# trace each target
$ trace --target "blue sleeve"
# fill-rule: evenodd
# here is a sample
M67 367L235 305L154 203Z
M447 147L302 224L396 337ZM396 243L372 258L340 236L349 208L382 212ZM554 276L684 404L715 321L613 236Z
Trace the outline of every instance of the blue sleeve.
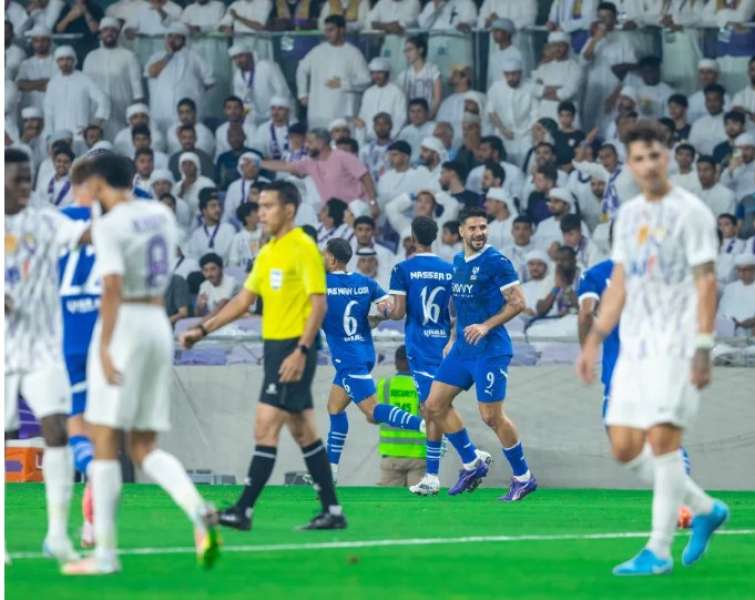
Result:
M405 296L408 292L407 287L400 264L396 264L392 270L389 285L390 293L399 293Z
M371 296L371 301L375 302L388 295L382 288L375 280L369 279L368 284L370 288Z
M739 220L743 220L745 215L744 204L743 202L739 202L736 207L735 214L736 218Z
M577 292L578 299L580 299L584 296L591 297L600 298L600 292L593 270L589 270L584 272L580 279Z
M494 264L491 265L493 274L493 280L498 288L502 290L514 284L519 283L519 277L510 260L501 254L497 254L493 260Z

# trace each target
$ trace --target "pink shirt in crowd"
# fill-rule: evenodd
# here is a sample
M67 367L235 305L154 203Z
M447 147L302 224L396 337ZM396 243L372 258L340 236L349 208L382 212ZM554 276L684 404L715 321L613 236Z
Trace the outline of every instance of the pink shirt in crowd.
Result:
M292 164L298 175L311 175L323 203L333 197L349 202L364 196L364 191L360 180L368 171L367 167L354 155L339 149L333 149L329 157L325 160L317 160L306 158Z

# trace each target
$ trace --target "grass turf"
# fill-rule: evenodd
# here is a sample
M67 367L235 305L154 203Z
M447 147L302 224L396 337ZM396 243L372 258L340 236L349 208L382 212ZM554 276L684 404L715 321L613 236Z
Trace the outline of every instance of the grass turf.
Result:
M115 600L140 598L182 600L267 598L372 600L436 599L533 598L718 598L755 598L755 536L751 535L717 536L704 560L689 569L681 566L679 558L686 536L678 536L673 546L677 565L672 575L649 578L614 578L610 573L612 566L637 552L644 539L622 539L482 542L338 549L226 552L212 572L198 570L191 554L129 555L122 557L123 573L103 578L69 578L60 576L55 561L17 558L5 571L6 598L100 599ZM521 503L505 505L495 500L500 491L485 489L459 497L414 498L403 489L341 488L339 494L349 520L348 530L335 532L295 532L295 527L308 521L318 506L309 487L266 489L257 508L252 532L223 531L225 545L296 544L318 542L471 536L584 534L646 531L649 524L650 494L642 491L542 489ZM120 548L191 546L193 537L186 519L165 494L155 486L125 485L119 522ZM39 552L45 529L44 494L41 484L6 485L6 539L9 552ZM755 493L717 493L733 511L728 529L755 529ZM203 487L202 493L221 506L236 497L237 487ZM75 498L73 524L76 532L81 522L78 509L80 487Z

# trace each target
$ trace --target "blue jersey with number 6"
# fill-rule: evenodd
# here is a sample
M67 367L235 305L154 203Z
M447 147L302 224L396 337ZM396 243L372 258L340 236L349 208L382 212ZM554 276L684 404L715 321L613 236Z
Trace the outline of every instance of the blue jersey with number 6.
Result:
M87 354L93 331L99 312L101 289L100 281L94 268L95 262L95 254L93 245L83 245L61 256L59 260L59 292L62 306L63 324L63 348L65 356L82 355ZM91 220L91 211L89 207L69 206L60 211L71 219L86 221Z
M368 315L372 304L387 297L386 292L372 279L358 273L333 272L327 274L327 312L323 323L323 327L334 365L338 369L354 369L375 364L375 355Z
M440 364L442 358L442 354L450 334L450 324L449 305L453 272L452 266L432 253L417 254L395 266L392 271L390 283L390 294L406 296L406 314L405 337L407 353L412 363L421 366Z

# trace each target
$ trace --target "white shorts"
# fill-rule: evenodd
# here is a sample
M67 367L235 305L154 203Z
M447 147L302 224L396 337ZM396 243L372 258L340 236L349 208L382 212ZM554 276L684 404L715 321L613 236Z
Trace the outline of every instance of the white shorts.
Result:
M612 376L610 399L605 419L606 425L623 426L646 430L655 425L669 423L682 428L687 428L697 413L700 394L691 382L691 359L667 358L655 358L636 360L620 356Z
M100 359L101 321L96 322L87 364L88 399L85 415L86 422L122 430L163 431L170 429L170 405L169 390L173 357L173 332L163 307L144 304L126 304L120 307L110 346L110 355L116 369L121 373L122 383L116 386L108 384L105 378Z
M51 415L57 414L68 415L71 410L71 393L69 380L65 365L62 361L43 366L30 372L5 375L5 431L14 431L19 428L18 407L18 395L21 394L38 420Z

